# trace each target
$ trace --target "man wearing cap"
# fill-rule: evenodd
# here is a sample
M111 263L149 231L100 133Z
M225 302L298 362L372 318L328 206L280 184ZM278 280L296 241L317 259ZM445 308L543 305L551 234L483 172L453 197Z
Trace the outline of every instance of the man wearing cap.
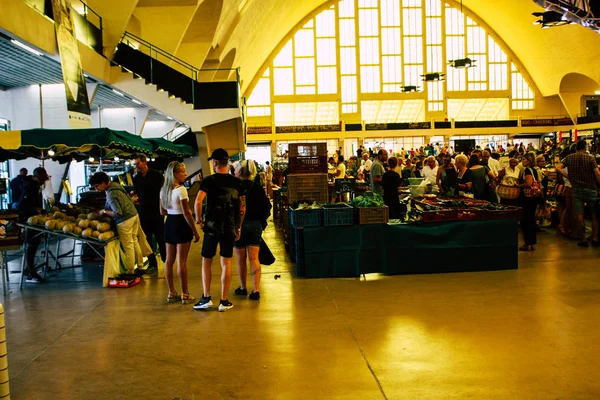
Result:
M202 250L202 263L203 295L199 302L193 308L199 310L213 308L210 291L212 261L216 253L217 245L220 245L220 261L222 270L221 279L221 295L218 310L222 312L230 309L234 305L228 300L227 295L231 282L231 269L234 241L239 239L242 223L246 212L245 193L240 179L228 173L229 156L226 150L219 148L213 151L209 160L215 173L202 181L200 187L194 207L197 222L204 231ZM205 197L207 202L205 214L203 216L203 205Z

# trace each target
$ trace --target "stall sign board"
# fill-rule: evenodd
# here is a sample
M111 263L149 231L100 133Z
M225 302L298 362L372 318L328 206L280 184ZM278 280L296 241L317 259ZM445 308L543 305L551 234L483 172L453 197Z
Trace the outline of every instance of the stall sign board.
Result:
M355 189L356 183L356 179L354 178L345 178L341 179L335 179L335 188L336 194L349 193L353 193Z

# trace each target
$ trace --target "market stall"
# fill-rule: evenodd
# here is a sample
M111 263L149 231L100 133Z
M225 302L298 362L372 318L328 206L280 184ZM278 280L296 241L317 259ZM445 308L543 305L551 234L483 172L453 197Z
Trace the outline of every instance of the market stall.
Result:
M0 132L0 161L33 157L39 159L49 159L63 163L75 160L86 160L92 157L98 158L101 166L102 158L127 157L137 153L145 154L149 157L158 157L167 162L174 158L180 159L194 155L195 151L191 146L174 144L164 139L146 139L121 131L100 128L98 129L76 129L58 130L40 129ZM45 239L46 266L50 252L47 248L50 238L60 244L61 239L71 239L82 243L95 252L104 260L104 270L103 287L109 285L109 278L120 277L125 270L121 266L122 255L114 224L110 218L102 218L88 209L84 214L79 212L83 211L79 205L68 205L60 209L54 209L51 214L32 217L25 223L19 225L23 230L34 231ZM104 206L103 193L94 203L94 209ZM53 257L58 266L58 243L56 253Z

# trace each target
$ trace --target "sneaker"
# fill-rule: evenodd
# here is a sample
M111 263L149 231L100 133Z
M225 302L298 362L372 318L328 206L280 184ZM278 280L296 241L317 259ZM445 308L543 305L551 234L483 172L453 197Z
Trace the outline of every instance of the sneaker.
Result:
M581 241L576 244L580 247L588 247L589 245L590 244L586 241Z
M194 304L193 308L199 310L212 308L213 307L213 303L210 296L208 297L202 296L202 297L198 303Z
M234 294L236 295L243 296L248 296L247 289L243 289L240 287L239 287L235 289Z
M224 312L232 308L233 306L233 304L226 299L227 300L221 300L219 305L218 307L218 311L220 312Z
M253 292L249 295L249 299L255 300L259 300L260 298L260 292Z
M180 299L181 297L181 303L184 304L188 304L192 303L196 301L196 298L191 295L188 293L182 293Z
M26 282L28 283L39 284L47 283L47 280L41 277L29 277L31 278L27 278Z

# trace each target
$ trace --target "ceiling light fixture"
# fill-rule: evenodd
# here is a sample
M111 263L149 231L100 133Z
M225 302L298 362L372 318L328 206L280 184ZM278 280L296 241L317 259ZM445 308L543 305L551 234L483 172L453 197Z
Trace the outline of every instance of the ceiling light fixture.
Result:
M547 11L543 12L535 12L531 14L537 17L541 17L541 18L532 23L536 25L541 25L542 29L570 24L572 21L567 20L564 15L558 12L554 11Z
M11 39L11 42L17 46L30 52L36 55L40 56L44 55L42 53L20 42L14 39Z
M120 96L124 97L126 96L122 93L114 89L111 90L116 94Z
M90 162L94 162L95 161L94 157L89 157L88 161Z
M132 99L132 102L139 105L142 105L142 103L134 99Z
M49 149L51 150L48 150L47 154L52 157L53 156L55 155L55 151L53 149Z
M412 85L406 85L401 87L402 92L407 93L416 92L420 92L420 86Z
M155 158L151 158L151 161L154 162L155 160Z
M472 60L472 59L467 57L467 58L453 60L449 60L449 64L451 67L458 68L467 68L474 67L475 65L476 60Z
M428 73L420 76L422 77L422 81L430 82L443 81L445 80L445 74L435 72L437 73Z

